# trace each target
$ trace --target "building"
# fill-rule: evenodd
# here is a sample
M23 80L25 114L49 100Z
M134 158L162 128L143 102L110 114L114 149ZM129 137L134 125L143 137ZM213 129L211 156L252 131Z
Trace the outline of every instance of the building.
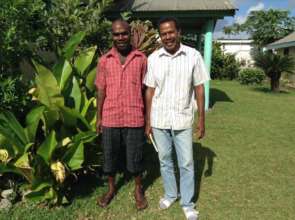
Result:
M269 50L273 50L277 52L278 54L285 55L293 56L294 60L295 58L295 32L293 32L285 37L266 46L266 49ZM286 79L293 85L294 84L295 86L295 74L291 75L286 75L282 77ZM295 67L294 69L294 74L295 72Z
M292 33L283 38L268 45L267 45L266 49L270 50L271 49L276 51L280 54L284 55L288 55L295 56L295 32Z
M220 40L216 40L217 43L221 44L221 48L223 52L228 53L235 55L236 60L240 61L241 62L246 66L252 66L254 62L253 58L252 57L252 53L254 49L253 42L253 40L247 39L222 39Z

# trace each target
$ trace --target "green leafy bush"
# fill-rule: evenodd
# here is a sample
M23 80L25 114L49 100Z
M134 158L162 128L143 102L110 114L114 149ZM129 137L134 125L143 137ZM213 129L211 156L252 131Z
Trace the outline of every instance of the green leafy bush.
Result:
M238 81L242 84L261 84L265 77L265 74L263 70L258 68L244 68L246 69L241 69L239 72Z
M34 79L34 87L29 91L35 103L35 105L26 116L24 124L20 123L17 119L10 111L4 110L0 112L0 174L5 173L14 173L23 177L28 184L27 190L31 191L25 197L51 204L62 204L67 202L67 194L73 182L71 181L77 174L82 169L90 168L99 165L98 159L95 164L91 164L92 160L85 159L86 152L89 150L93 152L93 148L97 147L93 142L96 137L95 125L96 119L96 104L94 96L94 89L91 85L93 84L96 71L96 67L93 67L96 47L91 47L81 51L76 50L79 44L85 37L85 32L79 32L69 40L61 51L61 55L58 59L57 63L50 69L34 61L33 62L36 71L36 75ZM93 156L98 155L99 149L95 150Z
M25 114L31 104L30 97L27 93L28 89L28 85L23 83L21 78L20 76L6 77L5 76L0 74L0 110L3 109L12 111L13 113L19 117L21 117L21 115Z
M265 75L270 78L270 87L271 91L275 92L279 92L280 90L280 79L283 72L294 74L295 60L292 56L287 56L273 53L272 51L267 51L265 52L261 51L257 51L254 55L255 66L256 66L264 70Z
M211 71L211 75L212 79L227 79L232 80L237 78L238 77L238 73L240 69L240 63L236 60L234 55L232 54L224 54L220 47L220 44L216 43L214 43L213 48L212 62Z
M111 44L111 40L110 28L111 24L106 18L104 12L112 5L113 0L89 0L85 1L75 0L46 0L33 0L29 1L25 0L1 0L0 15L0 74L5 74L9 76L17 75L21 74L20 63L24 60L28 62L33 58L40 61L40 54L50 52L57 55L60 49L74 34L80 31L85 32L85 37L79 46L82 48L87 48L95 44L101 52L105 51Z

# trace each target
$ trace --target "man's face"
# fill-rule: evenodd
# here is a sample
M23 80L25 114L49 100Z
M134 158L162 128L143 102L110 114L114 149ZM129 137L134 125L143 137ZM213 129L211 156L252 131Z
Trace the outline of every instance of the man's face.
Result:
M128 25L122 22L115 22L112 26L112 36L114 45L118 51L123 51L127 50L130 46L131 37L130 36L130 31Z
M160 24L159 28L160 36L161 40L166 51L172 54L174 54L179 49L180 45L180 31L178 30L177 29L174 22L172 21L168 21L170 22L165 22L161 24Z

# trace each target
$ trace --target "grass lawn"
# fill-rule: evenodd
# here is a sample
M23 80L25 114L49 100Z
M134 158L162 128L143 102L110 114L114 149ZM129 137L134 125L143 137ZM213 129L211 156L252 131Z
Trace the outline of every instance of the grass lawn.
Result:
M197 207L200 212L200 219L221 220L246 220L251 219L280 220L295 219L295 92L291 91L278 94L272 94L264 87L251 87L241 86L237 82L221 81L213 81L211 93L214 97L212 109L207 113L207 135L205 139L194 144L194 153L197 170L196 178L197 186ZM94 177L86 179L76 186L77 195L70 206L50 209L26 203L19 203L8 213L0 213L0 219L76 219L81 220L102 219L119 220L123 219L130 220L141 219L156 220L185 219L179 204L175 203L168 211L160 211L157 206L159 198L163 194L162 183L159 173L159 167L156 155L151 146L147 144L145 157L146 156L147 171L145 175L145 185L146 193L149 203L149 208L141 212L136 211L133 199L133 180L121 185L116 197L108 208L104 210L96 206L96 198L106 190L106 182ZM122 178L118 178L121 183Z

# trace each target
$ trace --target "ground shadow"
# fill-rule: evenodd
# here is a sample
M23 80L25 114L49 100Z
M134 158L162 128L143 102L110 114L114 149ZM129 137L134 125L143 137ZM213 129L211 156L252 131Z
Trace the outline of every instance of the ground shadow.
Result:
M214 107L212 106L214 106L216 102L233 102L233 100L223 91L215 88L211 88L210 91L210 103L209 107L212 108Z
M100 166L95 169L91 169L83 170L75 175L77 176L72 176L69 181L74 182L72 189L68 196L70 200L74 200L77 197L86 197L93 193L98 187L102 187L107 186L108 182L107 174L104 174L102 165L103 161L102 154L99 154L101 156L92 156L97 154L102 151L101 146L101 138L97 138L95 146L92 146L93 151L88 151L85 155L85 160L93 164L95 164L95 160ZM121 187L129 181L133 177L126 171L126 146L122 145L119 152L120 156L120 160L119 160L117 165L118 169L116 176L116 189L119 191Z
M194 202L197 202L200 194L202 178L203 176L208 177L213 176L213 169L214 157L217 157L216 153L208 147L203 146L199 143L193 143L193 153L195 173L195 195L193 199ZM144 190L147 190L148 187L153 184L156 179L160 177L160 167L157 153L150 144L145 147L145 161L146 173L144 177L143 184ZM172 155L174 161L174 165L177 184L179 187L179 170L177 166L177 158L174 146L173 148Z
M91 194L99 187L103 187L107 185L107 176L105 176L102 170L102 166L95 171L84 173L80 173L73 187L69 196L71 201L77 197L86 197ZM146 143L144 147L143 158L144 156L144 167L145 169L143 175L143 190L146 191L160 175L160 171L158 157L157 153L151 144ZM132 180L133 180L133 176L127 171L126 166L126 146L121 146L120 154L121 156L119 161L116 185L117 191L120 191L120 188Z
M154 148L151 144L146 143L144 147L144 157L145 171L143 179L143 188L145 192L147 190L149 186L151 186L156 179L160 177L160 167L159 162L158 155Z
M93 193L97 188L102 186L104 185L104 181L99 174L98 176L96 172L90 172L92 173L88 173L84 174L85 173L77 174L79 175L76 182L73 185L71 191L68 195L68 199L71 201L75 200L77 198L82 198L87 197Z
M193 199L194 203L195 201L196 203L199 198L201 188L201 184L203 175L206 177L209 177L213 175L213 167L214 157L217 157L216 153L213 151L208 147L201 146L203 145L199 143L193 143L193 151L195 171L195 180L196 186L195 195ZM206 166L206 171L205 169Z
M289 92L284 90L280 90L279 92L274 92L269 89L271 88L265 87L255 87L251 89L258 92L268 93L271 94L289 94Z
M196 189L195 191L194 202L197 202L200 194L202 178L203 176L208 177L213 175L213 167L214 157L218 156L208 147L203 146L199 143L193 143L193 152L195 172L195 177ZM104 176L101 167L96 172L80 173L78 180L73 186L70 196L70 200L77 198L86 197L93 193L98 187L104 187L107 183L107 178ZM151 144L146 143L144 147L144 161L145 171L143 177L143 190L145 191L153 184L156 179L160 177L160 169L158 157L157 153ZM130 181L133 177L125 169L126 166L125 157L123 156L119 166L121 168L118 174L117 185L118 192L122 186ZM179 186L179 171L177 168L177 159L174 147L173 148L173 158L175 162L175 168L176 178ZM123 153L126 148L122 147L122 155L126 155Z

